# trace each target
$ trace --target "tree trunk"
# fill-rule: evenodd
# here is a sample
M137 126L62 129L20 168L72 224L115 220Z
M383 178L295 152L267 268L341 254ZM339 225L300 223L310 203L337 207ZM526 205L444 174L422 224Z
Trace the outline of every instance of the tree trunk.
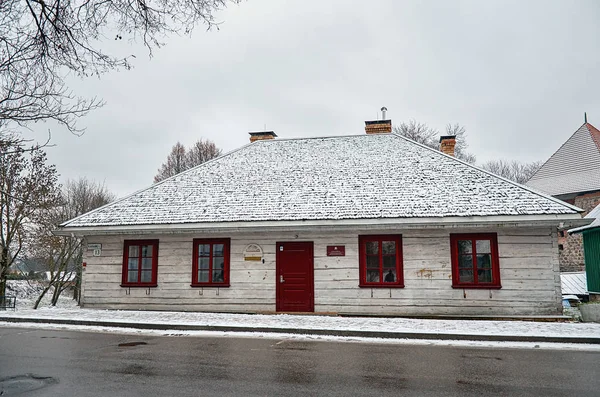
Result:
M73 292L73 299L77 301L77 305L80 305L81 295L82 274L82 270L81 266L78 266L77 271L77 273L75 279L75 284Z
M57 302L61 292L60 283L58 283L54 285L53 297L52 295L51 304L52 306L56 306L56 304Z
M0 279L0 296L5 296L6 288L6 282L7 282L6 278L2 277L2 279Z
M42 299L52 286L51 284L48 284L48 286L46 286L40 295L37 299L33 307L33 309L37 309Z
M6 296L6 286L8 270L8 249L2 247L2 251L0 254L0 296Z

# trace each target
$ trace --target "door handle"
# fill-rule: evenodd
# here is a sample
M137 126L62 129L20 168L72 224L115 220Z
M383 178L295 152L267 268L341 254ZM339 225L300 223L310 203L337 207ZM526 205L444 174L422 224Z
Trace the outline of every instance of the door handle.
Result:
M280 283L284 283L284 280L283 275L280 275L279 283L280 281Z

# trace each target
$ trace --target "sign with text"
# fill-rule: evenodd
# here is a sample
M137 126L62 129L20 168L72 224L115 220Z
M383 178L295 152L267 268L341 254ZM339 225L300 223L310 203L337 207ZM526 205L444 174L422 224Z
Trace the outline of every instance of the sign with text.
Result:
M247 245L243 252L244 260L247 261L261 261L263 258L263 251L261 247L257 244L251 244Z
M93 252L93 256L101 256L101 254L102 244L98 243L88 243L87 246L88 250L92 250Z
M339 246L327 246L327 256L345 256L345 246L341 245L337 245Z

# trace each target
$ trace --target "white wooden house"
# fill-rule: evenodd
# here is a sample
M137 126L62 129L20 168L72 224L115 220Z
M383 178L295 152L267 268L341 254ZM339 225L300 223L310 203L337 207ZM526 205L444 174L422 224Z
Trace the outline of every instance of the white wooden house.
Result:
M390 132L391 120L368 122L365 135L273 140L275 133L253 133L250 144L61 225L58 233L84 236L89 247L85 260L82 305L97 308L238 312L306 312L411 315L552 315L562 313L556 228L583 225L578 208L502 178ZM453 154L453 137L445 137L442 143L445 152Z

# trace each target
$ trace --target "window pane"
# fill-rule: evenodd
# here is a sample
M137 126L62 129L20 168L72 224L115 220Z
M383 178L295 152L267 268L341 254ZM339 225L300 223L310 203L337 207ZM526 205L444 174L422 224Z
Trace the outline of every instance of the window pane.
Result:
M379 268L379 257L377 256L367 256L367 268Z
M131 257L138 257L139 255L139 246L135 245L131 245L133 246L129 246L129 251L128 256Z
M140 248L142 248L142 257L152 257L152 248L154 248L150 245L144 245Z
M476 240L476 250L478 254L480 253L484 254L485 253L491 253L490 242L490 240Z
M474 281L473 277L473 273L472 269L460 269L459 272L459 281L467 283L468 282L472 282Z
M218 271L213 271L213 278L212 282L219 283L224 281L223 276L223 270L216 270Z
M396 252L396 242L394 241L383 241L382 244L382 252L384 255L387 254L395 254Z
M224 254L224 244L214 244L213 247L213 256L223 256Z
M222 257L216 257L214 258L213 259L213 270L223 269L224 267L224 258ZM207 257L206 259L208 259Z
M142 261L142 270L151 270L152 268L152 258L143 258Z
M386 268L395 268L396 266L396 257L394 256L384 256L383 259L383 267Z
M368 255L377 255L379 252L379 243L375 241L376 242L367 242L366 245L366 251Z
M463 254L472 253L472 244L471 240L459 240L458 243L458 250L459 254Z
M481 283L491 283L492 281L492 273L491 269L478 269L478 282Z
M459 255L459 268L472 268L473 266L473 259L472 255Z
M141 273L141 282L151 282L152 280L152 271L150 270L143 270Z
M138 270L138 258L129 258L128 263L128 269L131 270Z
M207 270L199 270L198 273L198 282L209 282L209 271Z
M130 282L137 282L138 280L138 274L137 270L135 271L130 271L128 272L128 276L127 281Z
M198 249L198 255L201 256L209 256L210 254L210 244L199 244Z
M480 269L486 268L487 269L491 268L491 254L485 254L479 255L478 253L477 258L477 267Z
M385 274L384 278L384 282L393 282L397 281L396 276L396 270L394 269L389 269Z
M198 268L201 269L209 269L209 262L210 258L206 257L202 257L198 258Z
M369 282L379 282L380 280L379 270L367 270L367 277L366 281Z

